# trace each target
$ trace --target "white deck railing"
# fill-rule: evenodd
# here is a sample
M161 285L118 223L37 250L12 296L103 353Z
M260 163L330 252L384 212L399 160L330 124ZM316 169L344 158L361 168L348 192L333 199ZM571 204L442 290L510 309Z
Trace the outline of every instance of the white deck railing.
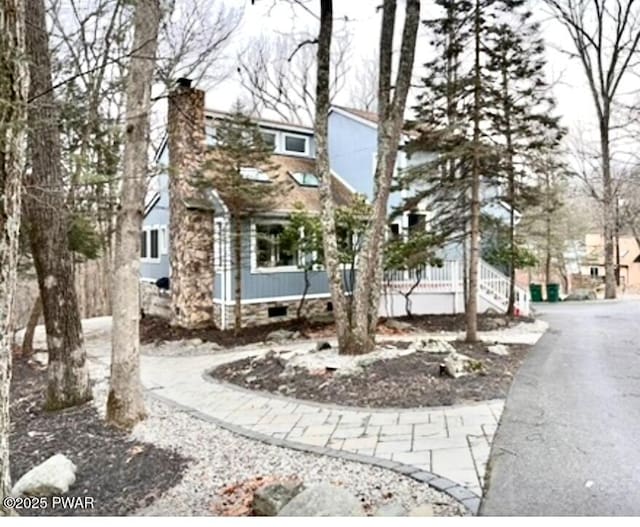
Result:
M387 287L391 290L407 292L415 283L419 271L421 274L421 280L413 290L415 294L424 293L452 293L457 294L463 291L462 261L445 261L441 267L430 266L426 265L417 270L387 272L385 276ZM484 299L498 310L506 310L508 305L510 286L510 279L497 269L482 260L479 265L479 293ZM519 314L527 316L530 312L529 303L529 294L526 289L516 286L516 305Z

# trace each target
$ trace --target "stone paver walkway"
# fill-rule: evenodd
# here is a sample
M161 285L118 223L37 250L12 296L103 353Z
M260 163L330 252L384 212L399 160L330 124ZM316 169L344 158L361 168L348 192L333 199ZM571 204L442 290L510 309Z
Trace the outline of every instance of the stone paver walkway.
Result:
M425 409L373 410L331 406L260 394L209 379L203 372L220 364L255 354L255 350L196 357L160 357L142 356L142 383L155 394L224 423L273 438L400 462L431 472L460 484L479 496L492 439L503 408L503 400L468 405Z
M479 506L486 466L493 437L504 406L502 399L465 405L432 408L387 410L341 407L258 393L211 379L205 372L221 364L266 353L270 349L291 348L291 342L285 346L259 345L225 353L193 356L142 356L141 372L143 385L153 394L224 427L256 439L267 441L286 447L301 449L373 463L407 473L449 493L475 512ZM92 375L108 375L109 345L101 340L110 334L110 321L100 320L92 329L86 348L93 362ZM505 342L534 344L545 330L547 325L537 323L495 332L482 332L479 337L488 342ZM455 338L455 334L408 335L411 339L434 337L449 340ZM295 342L296 347L308 346L309 342Z

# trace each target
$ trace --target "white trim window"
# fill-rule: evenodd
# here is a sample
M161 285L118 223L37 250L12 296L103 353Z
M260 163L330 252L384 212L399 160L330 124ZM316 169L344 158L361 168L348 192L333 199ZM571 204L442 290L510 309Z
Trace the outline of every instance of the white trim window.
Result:
M161 231L164 227L166 233L166 226L151 225L149 226L144 226L141 235L141 252L140 250L141 261L148 263L159 263L161 254L164 249L162 240Z
M283 222L264 220L252 223L251 228L251 267L253 272L291 272L300 270L297 264L299 260L290 247L285 246L280 239L280 236L283 231L285 226Z
M285 133L283 135L283 152L286 154L290 154L304 156L309 156L309 137L304 135Z

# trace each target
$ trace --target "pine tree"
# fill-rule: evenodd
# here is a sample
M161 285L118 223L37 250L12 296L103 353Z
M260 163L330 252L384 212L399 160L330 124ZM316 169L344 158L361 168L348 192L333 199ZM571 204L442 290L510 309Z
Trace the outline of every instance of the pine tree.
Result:
M416 190L411 199L416 202L428 196L436 209L430 224L431 231L440 233L450 241L464 239L468 221L468 200L469 182L465 176L468 170L470 151L470 134L468 108L470 93L470 78L463 63L467 57L465 50L470 45L473 5L470 1L436 0L435 4L443 11L440 16L423 22L431 35L430 45L434 53L434 58L423 65L427 75L421 79L421 90L418 95L418 105L414 108L417 118L408 124L415 132L406 147L409 156L415 152L436 152L437 156L433 160L405 171L400 178L399 186Z
M550 88L544 78L545 48L539 33L539 25L531 20L532 13L524 7L524 1L511 1L510 10L501 12L498 22L489 28L487 42L487 72L493 81L488 85L493 89L489 113L492 134L502 149L496 169L504 190L497 196L509 207L508 240L508 269L510 281L510 289L507 314L512 317L515 312L515 273L519 263L530 261L516 241L516 211L522 209L536 200L538 193L531 175L530 165L536 153L556 147L563 134L558 117L553 117L554 101L550 95Z
M478 0L474 2L438 0L442 15L426 23L433 35L432 46L436 52L434 60L424 66L427 75L423 80L423 88L416 111L417 120L409 124L415 133L407 148L408 152L432 152L436 154L432 161L417 166L406 172L400 184L407 188L422 187L412 200L428 197L431 201L435 219L430 227L452 241L462 241L465 274L464 278L466 302L467 341L477 340L477 311L478 271L480 247L480 216L486 188L490 185L496 156L487 127L487 109L491 91L491 79L485 75L485 41L490 26L503 3L496 0Z
M232 227L234 277L235 285L234 330L237 334L242 327L242 300L243 224L248 219L258 213L269 209L272 205L274 198L284 189L269 173L277 169L271 158L273 150L264 140L259 127L243 110L238 102L230 115L219 120L215 130L215 144L194 183L203 188L212 187L219 193L230 214ZM248 172L267 175L267 179L260 181L251 177Z

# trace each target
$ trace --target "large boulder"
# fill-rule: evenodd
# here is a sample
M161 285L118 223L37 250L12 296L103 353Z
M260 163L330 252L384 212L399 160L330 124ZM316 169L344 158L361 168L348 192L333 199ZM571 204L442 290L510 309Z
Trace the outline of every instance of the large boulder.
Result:
M321 351L331 349L331 347L332 347L330 343L326 341L318 341L316 344L315 351Z
M298 481L284 481L265 485L257 490L254 494L252 506L252 511L255 516L277 516L279 511L289 502L304 489L303 484Z
M404 322L396 319L390 318L385 321L385 326L390 329L397 331L412 331L413 327L410 323Z
M297 331L292 331L284 329L280 329L272 331L268 334L265 340L266 342L283 343L296 339L300 338L300 333Z
M406 516L407 512L403 505L399 503L395 502L389 502L379 507L376 511L374 515L380 517L399 517Z
M75 482L76 467L72 461L62 454L56 454L32 469L22 476L14 485L12 491L13 496L25 495L34 496L47 496L65 494Z
M416 340L414 344L416 351L423 352L438 354L449 354L455 352L455 348L447 341L443 339L436 339L430 338L428 339L420 339Z
M32 354L31 360L41 366L47 366L49 361L49 356L48 351L39 351Z
M361 502L344 489L328 484L319 484L308 488L297 495L282 508L277 516L302 517L324 517L347 516L364 516L364 511Z
M481 362L462 354L456 352L452 352L444 359L443 363L446 373L452 377L457 378L473 373L478 372L483 370L483 366Z
M411 517L430 517L434 516L434 510L432 505L427 503L428 504L422 504L416 507L409 511L408 516Z
M509 350L507 346L503 344L498 343L487 347L487 352L493 354L501 356L508 356L509 354Z

